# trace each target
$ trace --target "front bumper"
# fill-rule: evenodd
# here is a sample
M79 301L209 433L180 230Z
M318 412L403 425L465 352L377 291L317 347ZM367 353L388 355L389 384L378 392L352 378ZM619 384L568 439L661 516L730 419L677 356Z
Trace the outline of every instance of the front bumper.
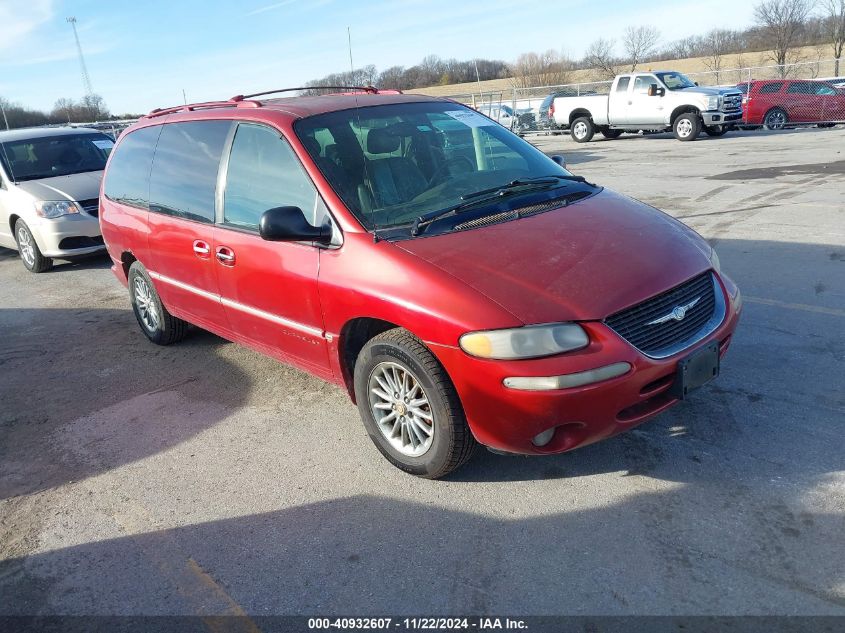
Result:
M741 110L725 112L721 111L708 111L700 113L704 125L708 126L719 125L732 125L742 122L743 115Z
M100 229L98 218L82 213L51 219L42 218L31 224L27 222L40 250L45 257L70 257L95 253L105 249Z
M638 425L679 401L669 394L679 360L714 341L719 341L721 357L725 354L740 316L741 302L739 291L730 279L720 275L720 285L726 299L726 315L722 323L709 335L694 345L671 357L659 360L648 358L599 321L580 324L588 331L592 343L584 350L560 356L534 360L494 361L471 357L458 348L431 345L452 379L460 397L471 430L479 442L498 451L526 454L547 454L564 452L607 438ZM618 377L579 387L544 391L524 391L504 387L504 378L516 376L552 376L586 371L621 362L629 363L632 370ZM555 432L549 444L539 447L531 443L534 437L554 427Z

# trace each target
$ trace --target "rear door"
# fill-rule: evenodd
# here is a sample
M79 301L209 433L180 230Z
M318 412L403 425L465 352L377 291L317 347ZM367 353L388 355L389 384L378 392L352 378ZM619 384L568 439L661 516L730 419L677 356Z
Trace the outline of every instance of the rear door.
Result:
M787 84L786 93L787 116L790 122L795 123L814 122L823 120L824 101L820 95L815 94L815 83L806 81L795 81Z
M220 302L213 246L214 242L215 195L221 156L232 126L232 121L209 120L169 123L163 126L155 152L150 178L149 245L150 249L148 270L166 307L177 316L220 334L228 331L225 313Z
M214 242L214 259L222 302L233 331L238 339L266 353L321 375L330 375L326 340L323 335L323 322L317 288L317 280L320 248L310 243L267 242L258 235L260 216L268 209L281 206L295 206L301 208L311 224L318 226L326 220L328 212L312 183L289 144L277 130L261 124L239 123L233 137L221 181L225 183L220 193L217 230Z
M608 122L613 125L623 124L627 122L627 115L629 106L632 105L629 93L631 78L630 76L619 76L616 84L609 96L608 109Z

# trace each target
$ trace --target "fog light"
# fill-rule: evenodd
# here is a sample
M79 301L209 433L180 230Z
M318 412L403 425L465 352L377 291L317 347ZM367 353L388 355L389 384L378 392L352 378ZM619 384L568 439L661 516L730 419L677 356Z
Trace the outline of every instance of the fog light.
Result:
M552 427L535 436L532 440L532 442L535 446L540 447L547 445L552 439L555 433L556 427Z

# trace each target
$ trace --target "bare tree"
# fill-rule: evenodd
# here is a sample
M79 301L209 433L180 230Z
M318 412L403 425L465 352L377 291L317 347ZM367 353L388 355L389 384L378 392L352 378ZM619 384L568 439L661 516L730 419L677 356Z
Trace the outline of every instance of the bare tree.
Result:
M623 38L623 43L632 72L636 70L637 66L655 53L658 42L660 38L660 31L654 27L648 26L642 26L636 27L630 26L626 28Z
M722 67L723 57L728 53L735 48L737 38L735 33L729 30L721 29L714 29L705 35L702 41L701 46L704 59L703 62L706 67L715 74L715 80L718 85L720 79L720 71Z
M845 0L822 0L821 6L823 13L822 18L825 34L833 49L835 60L835 65L834 74L839 77L840 69L840 61L845 45Z
M613 78L618 74L619 66L619 61L614 54L614 40L598 39L589 46L585 53L583 62L588 67L593 69L604 78Z
M572 61L553 49L540 54L534 53L521 54L510 67L514 87L523 88L545 85L558 85L567 83L571 80Z
M779 67L779 73L783 79L790 73L786 65L792 47L799 43L800 37L808 16L812 7L810 0L765 0L756 6L754 10L755 19L765 39L770 50L770 57Z

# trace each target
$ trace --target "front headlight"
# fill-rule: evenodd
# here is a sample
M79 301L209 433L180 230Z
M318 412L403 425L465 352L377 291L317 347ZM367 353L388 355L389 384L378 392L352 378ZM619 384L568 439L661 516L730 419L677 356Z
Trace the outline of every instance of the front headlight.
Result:
M537 358L575 350L585 347L589 344L589 339L585 331L579 325L572 323L553 324L529 326L511 329L471 332L461 336L459 342L461 348L470 355L482 358L504 360Z
M720 98L717 96L709 96L708 99L708 110L718 110L719 108Z
M713 268L716 272L721 272L720 263L719 257L715 250L711 248L710 261Z
M74 202L65 200L63 201L35 201L35 208L36 212L40 217L49 218L55 218L66 215L80 213L79 206Z

